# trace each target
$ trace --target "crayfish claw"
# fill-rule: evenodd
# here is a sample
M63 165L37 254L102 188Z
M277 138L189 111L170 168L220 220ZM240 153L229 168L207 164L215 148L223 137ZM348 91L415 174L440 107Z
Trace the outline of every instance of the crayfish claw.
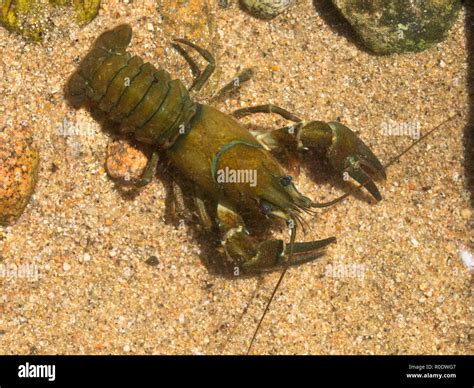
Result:
M377 201L381 201L382 197L377 187L373 181L367 173L363 169L350 165L347 169L347 173L370 193Z
M384 167L368 146L349 128L338 122L310 121L298 128L298 140L300 149L314 148L323 151L333 168L342 173L345 180L347 174L365 187L374 198L379 202L382 198L373 180L386 179Z
M290 243L285 247L285 251L284 256L286 260L285 264L290 266L294 266L303 264L314 260L324 255L326 251L328 245L336 242L336 237L331 237L325 239L307 242L293 243L292 247Z
M355 180L367 189L367 190L378 202L383 198L373 180L386 179L386 175L382 164L369 147L349 128L338 122L330 122L326 124L331 130L331 140L330 144L327 148L327 157L334 168L344 174L344 179L346 173Z
M257 254L242 264L242 268L247 272L268 272L291 266L296 266L310 262L321 257L326 253L326 249L328 245L336 241L336 237L331 237L326 239L308 242L295 243L286 245L280 240L269 240L261 242L257 248Z

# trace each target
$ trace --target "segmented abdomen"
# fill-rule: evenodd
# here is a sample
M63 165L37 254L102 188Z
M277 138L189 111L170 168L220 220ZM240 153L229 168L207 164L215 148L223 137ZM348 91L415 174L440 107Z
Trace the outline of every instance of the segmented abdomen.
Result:
M119 124L119 130L123 133L133 133L135 138L139 141L164 147L169 147L183 131L196 111L196 104L191 98L186 88L180 80L172 80L168 72L164 70L157 70L151 63L144 63L140 57L131 55L126 49L131 39L131 28L127 25L121 25L112 30L106 32L99 37L91 50L81 63L78 69L69 82L69 94L75 103L81 103L87 100L95 107L106 113L109 119Z

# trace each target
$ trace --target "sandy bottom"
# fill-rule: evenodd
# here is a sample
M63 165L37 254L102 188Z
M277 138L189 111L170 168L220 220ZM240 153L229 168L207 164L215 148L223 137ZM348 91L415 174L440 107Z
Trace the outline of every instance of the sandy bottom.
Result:
M390 135L383 128L403 128L424 133L456 112L458 116L388 169L388 180L380 186L384 201L374 205L364 193L306 219L313 229L298 237L302 241L337 236L338 240L319 261L290 270L278 291L253 348L253 353L368 354L472 354L472 277L460 258L460 249L472 249L471 213L464 171L463 133L468 113L466 36L464 30L464 10L446 41L423 53L378 57L361 50L342 27L324 9L305 0L271 22L256 20L232 3L226 10L211 2L211 24L202 16L209 35L188 31L186 22L180 25L181 32L212 48L220 68L212 85L229 81L240 68L254 66L255 76L240 92L214 105L227 113L239 107L272 102L308 119L338 120L357 131L385 163L414 141L411 137ZM34 268L29 276L5 276L0 279L0 353L15 354L117 354L244 353L279 274L236 280L214 275L202 264L213 242L196 239L193 223L186 220L178 228L164 221L167 190L158 178L133 199L124 197L104 171L105 150L112 137L84 110L74 110L65 103L63 85L99 33L124 21L132 24L135 33L131 50L188 82L192 78L184 62L169 45L174 21L159 17L153 1L120 4L108 0L97 18L83 29L71 26L66 17L55 19L56 28L42 45L24 43L21 38L0 28L0 125L33 131L42 156L38 186L27 209L16 226L0 229L0 264L7 268ZM346 192L349 187L309 160L296 180L301 192L323 202ZM271 128L286 124L278 117L259 115L242 121ZM65 136L58 128L66 119L82 132ZM155 255L159 264L153 267L145 262Z

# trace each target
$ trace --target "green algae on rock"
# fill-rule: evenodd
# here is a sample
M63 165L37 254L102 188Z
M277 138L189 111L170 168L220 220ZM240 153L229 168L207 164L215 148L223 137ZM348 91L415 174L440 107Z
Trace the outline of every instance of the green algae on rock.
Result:
M361 0L332 0L334 4L349 22L366 47L378 54L387 54L413 51L417 52L422 51L443 40L447 32L454 23L461 6L460 0L431 0L427 1L415 0L375 0L371 1Z
M257 17L263 19L271 19L275 17L284 11L291 6L295 2L292 0L241 0L242 5L248 12Z
M100 4L100 0L0 0L0 24L9 30L19 33L28 40L37 41L41 41L45 33L51 29L52 25L50 15L54 6L66 6L74 8L77 23L82 26L91 21L97 14Z
M90 22L91 20L95 18L98 12L100 5L100 0L72 0L72 4L74 8L76 16L76 20L79 26L83 26ZM69 1L61 0L66 3L69 5Z
M9 30L19 33L29 40L38 41L42 40L44 32L50 28L48 20L44 11L44 5L37 1L25 0L0 0L0 24Z
M37 150L30 135L24 131L16 131L13 129L7 129L0 133L0 224L5 225L12 225L19 217L25 208L34 189L37 179L38 165L39 159Z

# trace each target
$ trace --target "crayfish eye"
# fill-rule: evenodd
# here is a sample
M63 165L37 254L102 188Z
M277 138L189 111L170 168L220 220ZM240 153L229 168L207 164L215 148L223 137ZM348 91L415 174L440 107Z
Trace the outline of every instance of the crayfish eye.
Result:
M266 203L262 203L261 206L261 211L263 215L268 215L272 210L272 208L270 204Z
M285 187L290 185L292 181L292 177L290 176L284 176L280 178L280 184Z

